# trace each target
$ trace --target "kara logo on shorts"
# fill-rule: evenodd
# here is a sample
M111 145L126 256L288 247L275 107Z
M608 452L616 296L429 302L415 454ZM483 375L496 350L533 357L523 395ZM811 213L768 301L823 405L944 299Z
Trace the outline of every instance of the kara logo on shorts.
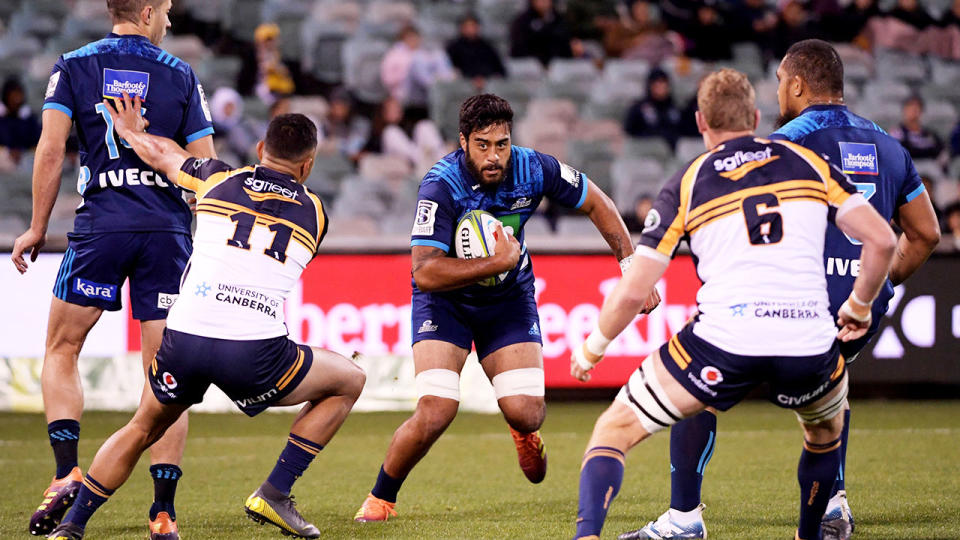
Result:
M707 384L711 386L718 384L723 381L723 376L719 369L712 366L705 366L700 373L700 378Z
M174 303L178 297L178 294L162 293L158 293L158 300L157 307L160 309L169 309Z
M438 325L433 324L433 321L428 319L423 322L418 331L418 334L430 332L434 332L438 329Z
M842 170L843 173L852 174L879 175L878 158L878 153L875 144L865 143L839 142Z
M150 74L145 72L129 70L117 70L105 68L103 72L103 96L109 98L121 98L124 91L132 100L135 96L139 96L142 101L146 99L149 88L149 84Z
M173 375L168 372L164 372L161 376L161 382L167 389L172 390L174 389L179 385Z
M86 280L78 277L73 281L73 292L91 298L103 299L112 301L116 299L117 285L108 285Z
M427 236L433 235L434 231L435 217L438 206L436 202L428 200L422 200L418 202L416 214L415 223L412 231L412 235Z

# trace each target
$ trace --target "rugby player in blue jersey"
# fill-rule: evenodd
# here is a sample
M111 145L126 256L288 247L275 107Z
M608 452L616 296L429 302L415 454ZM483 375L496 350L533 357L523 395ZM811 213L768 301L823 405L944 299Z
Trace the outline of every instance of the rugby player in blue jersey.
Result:
M893 293L893 287L905 281L927 258L939 241L940 231L931 202L907 151L873 122L852 113L844 104L842 60L832 46L822 40L806 40L793 44L777 69L780 128L770 137L798 143L826 157L848 175L858 190L886 220L894 220L902 231L889 275L872 307L871 322L865 335L854 341L840 343L840 352L849 364L875 334ZM700 490L704 470L714 451L717 421L715 413L706 411L673 426L671 430L671 508L657 520L640 529L619 535L624 540L652 538L705 538ZM861 245L831 224L826 233L824 259L831 310L834 317L848 295L859 272ZM845 493L845 466L850 412L848 407L841 438L841 464L822 525L824 539L848 538L853 531L853 520Z
M474 344L481 365L490 381L517 448L521 468L530 482L539 483L546 474L547 457L538 431L545 417L543 358L531 260L525 247L523 227L543 198L588 215L624 268L629 263L633 250L627 229L611 200L582 173L548 155L511 144L512 110L507 100L487 93L468 98L460 108L460 148L435 164L421 182L412 237L412 338L418 400L415 412L395 433L373 489L355 516L356 522L383 521L396 514L394 507L402 482L456 416L459 400L459 375ZM457 259L452 253L455 229L462 215L472 210L486 210L500 220L493 256L477 259ZM506 273L505 277L495 286L481 286L477 282ZM660 301L655 290L649 297L648 310Z
M190 66L157 47L170 25L171 0L106 0L114 25L107 37L60 56L51 73L42 114L42 134L37 148L33 178L33 215L30 228L16 240L11 258L21 274L27 270L24 253L29 251L33 262L44 245L49 218L59 190L66 140L74 121L79 135L81 171L76 187L83 197L53 291L41 381L49 437L56 460L56 473L29 525L30 533L43 536L53 529L76 497L82 477L76 455L84 400L76 361L86 336L103 312L121 309L121 286L129 277L132 317L140 321L143 366L152 361L160 343L168 309L178 294L180 277L191 252L191 214L178 186L140 160L116 132L102 98L118 98L124 91L141 99L153 132L177 140L196 156L215 157L212 124L200 84ZM167 540L178 538L174 500L188 423L185 415L152 449L150 473L154 479L155 499L149 513L151 538Z

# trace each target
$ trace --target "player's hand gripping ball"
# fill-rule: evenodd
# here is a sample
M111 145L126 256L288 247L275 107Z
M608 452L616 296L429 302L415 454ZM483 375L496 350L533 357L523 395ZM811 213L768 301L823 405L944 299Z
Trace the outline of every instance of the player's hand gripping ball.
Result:
M465 214L460 220L456 228L454 242L457 257L463 259L471 259L488 257L494 255L496 241L496 225L499 221L491 214L481 210L473 210ZM508 275L508 271L495 276L482 280L478 284L484 286L493 286L499 284ZM513 234L513 228L508 226L503 229L506 234Z

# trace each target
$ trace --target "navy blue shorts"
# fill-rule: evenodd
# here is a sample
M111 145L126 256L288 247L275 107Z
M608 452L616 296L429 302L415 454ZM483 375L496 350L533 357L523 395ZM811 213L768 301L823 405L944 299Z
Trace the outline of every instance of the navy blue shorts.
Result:
M412 299L412 343L427 340L440 340L468 350L475 344L478 356L481 361L490 354L508 345L530 342L542 344L539 323L539 317L533 291L523 291L518 296L505 301L486 305L472 305L461 302L456 302L441 294L427 293L415 290Z
M132 318L139 320L155 320L166 319L168 309L178 295L181 276L192 252L192 242L189 235L170 232L117 232L94 234L69 234L68 247L63 258L53 291L56 297L68 303L84 306L93 306L109 311L121 310L121 289L124 281L129 277Z
M191 405L201 402L210 384L217 385L247 416L254 416L283 398L296 388L311 368L313 357L310 347L299 345L285 336L259 340L239 341L202 337L165 328L161 345L149 373L149 380L154 393L161 403Z
M688 325L658 350L666 369L689 392L706 405L725 411L743 399L749 392L765 381L771 385L770 400L781 407L794 409L809 405L827 393L840 382L845 371L845 362L840 354L837 340L828 351L820 355L799 357L775 356L747 356L728 353L693 334L693 325Z

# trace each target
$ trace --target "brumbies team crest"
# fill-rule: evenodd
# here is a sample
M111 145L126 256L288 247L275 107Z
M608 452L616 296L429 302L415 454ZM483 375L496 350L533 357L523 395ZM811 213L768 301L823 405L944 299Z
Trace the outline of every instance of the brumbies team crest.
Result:
M124 91L132 100L136 95L145 101L148 94L150 74L145 72L129 70L117 70L106 68L103 71L103 96L107 98L122 98Z

